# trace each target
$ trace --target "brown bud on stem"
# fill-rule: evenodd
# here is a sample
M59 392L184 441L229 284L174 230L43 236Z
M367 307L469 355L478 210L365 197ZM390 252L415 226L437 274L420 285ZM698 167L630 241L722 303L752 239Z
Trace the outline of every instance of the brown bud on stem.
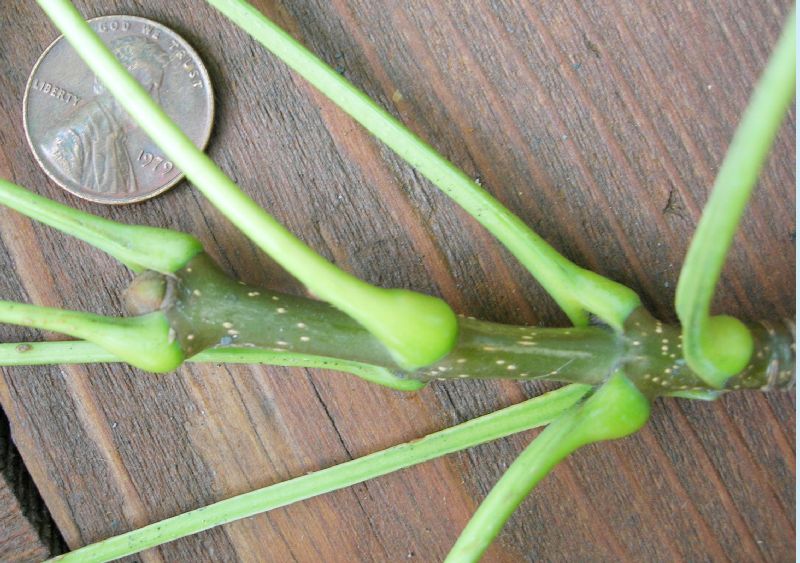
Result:
M138 316L161 310L164 306L170 292L169 284L167 278L160 273L148 270L136 276L132 283L125 291L123 295L123 299L126 310L130 315Z

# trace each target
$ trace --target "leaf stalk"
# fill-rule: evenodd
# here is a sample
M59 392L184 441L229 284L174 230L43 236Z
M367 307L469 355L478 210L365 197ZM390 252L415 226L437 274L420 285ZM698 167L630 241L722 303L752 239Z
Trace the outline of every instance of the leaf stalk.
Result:
M315 496L340 489L461 450L546 424L573 405L589 392L590 387L582 385L571 385L422 438L335 466L221 501L76 550L56 558L51 561L79 561L83 563L106 561L118 558L223 524L258 514Z
M718 173L713 189L687 253L677 286L675 306L682 325L686 359L694 371L713 387L722 388L728 378L744 369L753 354L754 346L749 330L739 321L731 317L710 315L711 301L736 230L793 95L795 85L796 49L795 7L793 7L781 36L761 78L756 86Z
M587 325L590 312L619 330L630 313L641 304L638 296L629 288L576 265L559 253L521 220L468 176L412 132L403 124L245 0L208 0L208 2L250 35L352 117L451 198L489 231L524 265L561 307L576 326Z
M355 319L382 342L405 369L413 369L433 363L449 352L457 336L457 321L452 309L441 299L402 289L386 289L373 286L340 269L315 252L260 207L247 195L206 155L198 149L114 56L68 0L38 0L39 4L88 66L131 117L158 145L164 152L213 205L258 246L306 286L313 294L337 307Z

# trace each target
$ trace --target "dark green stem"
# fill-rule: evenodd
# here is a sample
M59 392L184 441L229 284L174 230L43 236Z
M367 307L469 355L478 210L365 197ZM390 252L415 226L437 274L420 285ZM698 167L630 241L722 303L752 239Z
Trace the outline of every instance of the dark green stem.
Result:
M633 313L626 323L625 374L644 392L650 396L664 395L703 399L696 392L715 392L716 388L691 369L684 355L683 338L680 327L662 323L654 318L643 308ZM753 338L754 348L750 361L745 368L725 382L724 390L759 389L763 391L792 388L795 378L795 339L794 324L790 319L782 322L765 322L748 326Z
M683 358L680 328L660 323L641 308L632 314L621 333L604 326L552 328L512 326L466 318L459 318L459 338L452 352L439 362L418 371L404 372L384 346L358 323L326 303L241 284L225 275L206 254L200 254L172 277L141 276L129 292L135 308L138 294L145 302L153 303L153 285L162 288L161 309L167 316L185 353L190 357L207 349L286 353L307 362L317 358L334 358L373 367L395 375L397 381L472 378L541 379L598 385L619 368L648 396L673 395L704 399L712 396L700 394L715 391L691 370ZM792 385L794 378L793 327L786 326L752 327L757 349L749 366L727 382L726 389L779 388Z
M390 369L400 377L421 380L460 378L547 378L561 381L602 382L617 364L623 348L620 334L603 327L548 329L504 325L465 318L459 318L459 338L452 352L441 361L420 370L405 373L381 343L354 320L327 304L309 299L281 294L235 282L220 271L207 255L196 256L173 280L168 278L163 309L188 357L207 348L218 346L296 352L308 355L340 358Z

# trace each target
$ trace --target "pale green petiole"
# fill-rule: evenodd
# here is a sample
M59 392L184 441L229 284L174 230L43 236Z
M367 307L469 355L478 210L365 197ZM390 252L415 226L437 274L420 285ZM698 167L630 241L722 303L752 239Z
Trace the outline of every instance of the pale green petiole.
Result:
M120 358L111 352L92 342L80 340L75 341L20 342L0 344L0 366L26 366L84 364L111 363L122 362Z
M229 347L208 349L186 360L191 363L263 364L287 367L297 367L327 369L352 374L372 383L378 384L400 391L415 391L425 387L425 382L412 379L404 379L396 376L388 369L378 366L335 358L272 350ZM123 362L121 358L96 344L86 341L59 341L55 342L0 343L0 366L20 366L109 363Z
M588 386L574 384L439 432L361 458L241 495L84 547L54 559L60 561L100 562L118 558L229 522L261 513L305 499L346 487L486 442L546 424L571 407L590 391Z
M107 253L135 271L148 269L164 273L171 273L180 269L194 256L202 251L202 246L193 236L171 230L144 226L122 224L95 216L55 202L0 178L0 203L36 220L82 240Z
M686 257L676 291L676 310L683 327L684 356L693 370L711 385L721 388L729 377L745 369L753 350L752 338L747 328L739 321L730 317L710 317L711 300L734 235L759 174L794 92L796 51L795 42L795 12L793 8L780 39L756 88L729 147Z
M520 455L501 478L471 518L446 559L447 563L461 563L478 561L505 524L509 517L540 480L546 476L554 466L577 449L587 444L624 437L640 429L650 416L650 403L623 374L617 373L582 404L574 406L564 412L546 428Z
M175 339L166 317L160 312L129 318L108 317L84 312L72 311L5 301L0 301L0 323L8 323L61 333L90 341L122 360L138 368L153 372L164 372L173 370L183 362L184 355Z
M214 6L314 86L454 200L496 237L529 271L543 286L576 325L587 325L588 311L619 330L628 314L640 304L638 296L626 287L576 265L565 258L474 181L338 73L244 0L207 0Z
M332 304L359 322L390 350L400 365L410 370L435 362L450 351L457 336L457 319L449 306L440 299L405 290L391 290L374 287L341 270L316 253L263 210L248 196L206 155L195 146L116 59L68 0L37 0L41 6L80 56L131 116L206 197L249 238L299 280L316 296Z
M282 351L230 347L209 349L187 360L196 363L209 363L216 362L232 364L264 364L287 367L317 368L343 372L355 375L367 381L401 391L416 391L425 387L426 383L415 379L404 379L395 375L388 369L378 366L343 359Z

